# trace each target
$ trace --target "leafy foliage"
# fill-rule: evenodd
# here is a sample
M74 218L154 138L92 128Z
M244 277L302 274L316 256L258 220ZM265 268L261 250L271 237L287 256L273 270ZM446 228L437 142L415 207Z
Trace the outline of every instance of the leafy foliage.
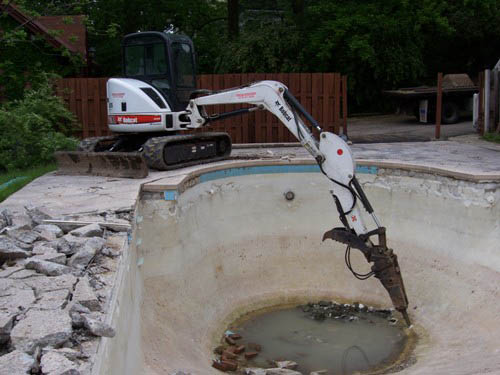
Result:
M83 64L80 57L63 50L50 46L41 35L31 35L5 13L0 13L0 30L5 30L0 35L0 97L9 100L21 99L26 86L39 84L38 80L42 77L44 72L52 72L64 76L75 74ZM55 30L48 30L55 37L61 31ZM37 13L29 12L30 17L35 17Z
M338 71L349 76L350 109L377 110L383 107L384 101L380 90L435 82L437 72L452 73L468 73L474 77L480 69L493 66L500 56L500 0L420 0L345 0L341 1L319 0L239 0L239 37L228 35L228 1L210 0L158 1L130 0L15 0L26 10L34 14L55 15L85 14L90 46L95 49L96 74L103 76L118 75L121 71L121 38L128 33L147 30L163 31L170 26L191 37L196 45L199 73ZM5 43L23 50L24 29L15 29L3 36ZM10 77L20 77L18 87L23 79L13 65L0 66L6 72L4 82ZM41 65L44 71L56 63L43 61Z
M26 90L23 98L9 103L0 108L0 132L2 136L0 140L0 170L24 169L30 166L51 163L54 151L75 149L78 141L70 136L73 132L75 121L74 116L64 105L61 99L53 95L53 91L49 83L49 75L43 74L39 79L39 83L34 85L32 89Z

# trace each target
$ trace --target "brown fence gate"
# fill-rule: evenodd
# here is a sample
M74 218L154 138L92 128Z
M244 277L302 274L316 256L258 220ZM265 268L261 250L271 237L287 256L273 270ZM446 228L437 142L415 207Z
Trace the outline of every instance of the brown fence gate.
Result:
M198 87L207 89L216 90L226 89L261 80L274 80L283 82L306 109L321 125L324 130L339 133L341 126L346 134L347 109L347 77L336 73L287 73L265 74L250 73L242 74L203 75L198 77ZM107 125L106 78L67 78L56 81L56 93L63 98L68 107L76 116L82 126L81 137L85 138L110 134ZM214 123L202 131L224 131L229 133L234 143L260 143L283 142L297 142L296 138L270 113L266 111L256 111L249 114L230 118ZM242 107L235 105L219 105L213 107L212 113L220 113L230 111Z

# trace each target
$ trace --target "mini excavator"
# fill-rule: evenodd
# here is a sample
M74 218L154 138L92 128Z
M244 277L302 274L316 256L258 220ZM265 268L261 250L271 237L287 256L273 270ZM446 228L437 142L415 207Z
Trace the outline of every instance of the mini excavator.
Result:
M275 115L290 131L313 157L322 172L330 182L330 191L344 227L334 228L324 233L323 240L330 239L346 245L346 265L358 279L365 279L371 276L378 278L389 294L394 306L403 316L409 326L410 322L407 312L408 301L397 257L386 244L386 230L380 223L371 205L355 175L355 164L350 147L341 137L323 130L320 125L303 107L283 83L272 81L261 81L219 91L213 91L196 88L194 45L187 36L162 32L140 32L125 36L123 42L123 78L110 78L107 83L108 127L114 135L84 139L76 152L61 152L56 155L61 172L135 178L145 178L149 169L168 170L227 158L231 151L231 140L228 134L213 132L195 132L186 135L186 131L204 128L215 121L255 111L266 110ZM361 274L354 271L350 262L350 248L360 249L368 262L373 263L370 273ZM248 107L220 114L209 114L210 106L221 104L240 104ZM361 206L372 216L376 228L368 231L361 216ZM305 120L320 133L318 141L311 132Z

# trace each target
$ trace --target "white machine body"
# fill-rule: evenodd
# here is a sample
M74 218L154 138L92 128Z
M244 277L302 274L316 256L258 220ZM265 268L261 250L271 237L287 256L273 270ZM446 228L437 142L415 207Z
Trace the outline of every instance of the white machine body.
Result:
M161 93L154 87L140 80L128 78L110 78L107 83L108 121L108 126L111 131L115 133L167 132L172 132L186 129L188 122L179 120L179 115L185 112L173 113Z

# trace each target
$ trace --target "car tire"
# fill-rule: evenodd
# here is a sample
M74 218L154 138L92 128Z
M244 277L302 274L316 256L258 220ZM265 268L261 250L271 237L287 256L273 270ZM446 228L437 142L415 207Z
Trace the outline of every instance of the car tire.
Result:
M443 103L442 110L441 120L443 124L450 124L457 123L459 120L459 108L457 104L453 102L449 101Z

